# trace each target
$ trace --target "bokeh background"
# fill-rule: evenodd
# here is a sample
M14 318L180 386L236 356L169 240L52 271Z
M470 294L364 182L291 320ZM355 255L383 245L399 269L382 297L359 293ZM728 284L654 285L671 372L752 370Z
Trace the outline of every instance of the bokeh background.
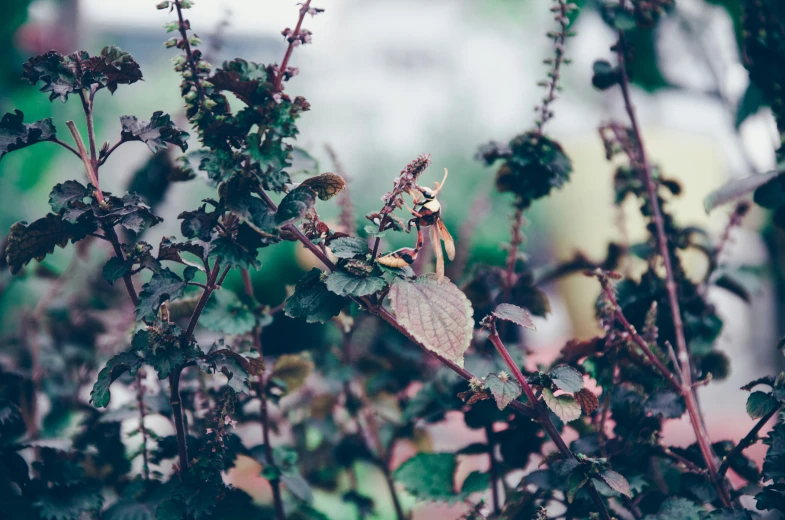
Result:
M335 169L324 146L332 146L348 175L358 226L367 212L379 209L379 199L399 170L420 153L431 153L434 165L426 175L437 181L444 166L451 171L448 187L441 195L444 219L468 253L468 262L504 263L503 243L509 240L510 199L493 191L493 172L474 159L478 146L492 140L506 141L532 125L550 46L545 34L552 26L549 0L324 0L314 4L327 12L304 23L314 33L312 45L296 49L292 62L301 72L286 89L309 100L313 109L301 118L299 145L317 158L321 172ZM740 0L679 0L677 8L650 30L635 30L634 97L650 154L668 176L682 182L683 194L671 206L681 224L703 226L717 239L728 222L729 206L705 213L702 198L728 180L774 169L774 146L779 142L769 110L749 103L748 81L739 50ZM112 43L131 53L140 64L146 81L100 98L96 114L98 141L117 139L120 114L145 116L163 109L185 126L171 52L162 47L167 11L156 11L153 0L4 0L0 22L0 109L20 108L30 121L52 116L56 123L79 118L78 105L53 103L20 80L21 63L28 57L53 49L68 53L81 48L94 53ZM582 8L572 27L578 34L568 42L563 88L547 131L563 143L575 166L571 184L528 211L525 251L535 267L543 269L580 251L599 260L611 241L644 239L644 225L635 206L613 206L612 165L606 161L597 128L602 121L624 116L618 91L599 92L591 87L592 63L599 58L610 59L614 33L600 18L594 0L575 0ZM784 364L774 345L783 332L782 271L783 237L768 224L769 216L756 208L733 234L721 262L743 276L753 295L749 304L718 288L709 292L725 323L719 346L734 360L730 378L700 390L712 437L738 439L750 428L739 386L763 373L773 373ZM286 46L280 30L295 23L298 7L294 0L199 0L189 17L212 63L237 56L264 63L280 61ZM83 178L82 166L59 147L44 144L13 153L0 162L0 228L7 230L14 221L35 219L47 211L48 193L54 183ZM568 339L597 333L592 304L598 291L595 281L576 275L546 287L552 311L527 338L531 365L552 359ZM269 305L278 305L312 260L292 243L262 253L263 268L253 276L258 295ZM169 188L156 211L166 220L147 234L149 243L178 232L177 212L212 192L204 183L191 182ZM30 279L12 279L5 272L0 279L0 325L12 327L22 310L37 303L47 284ZM143 144L122 147L102 170L103 190L121 192L150 155ZM432 441L445 449L466 444L466 433L443 425L431 432ZM684 446L693 442L690 425L671 420L666 430L670 443ZM44 266L60 273L75 254L71 246L46 258ZM420 508L419 518L455 518L452 509ZM307 327L285 341L306 344L317 332ZM696 278L706 266L698 255L684 259ZM83 261L100 266L107 253L98 247ZM254 479L258 467L240 467L238 479ZM322 219L336 219L338 208L324 205ZM748 451L760 457L762 445Z

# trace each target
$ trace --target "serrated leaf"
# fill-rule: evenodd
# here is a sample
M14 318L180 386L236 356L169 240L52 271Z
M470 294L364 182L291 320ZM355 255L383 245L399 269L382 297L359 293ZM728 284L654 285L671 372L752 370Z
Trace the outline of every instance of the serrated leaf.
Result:
M544 401L551 411L553 411L565 424L579 418L581 414L581 406L573 396L564 394L555 396L550 389L544 388L542 392L542 396Z
M785 479L785 418L781 413L778 421L763 441L763 443L769 447L762 466L762 472L765 480L772 480Z
M184 220L181 224L181 231L186 238L197 239L207 242L211 241L212 232L218 223L219 218L222 213L218 211L206 212L206 205L202 205L199 209L192 211L186 211L179 214L178 219Z
M345 188L346 184L345 180L339 175L332 173L325 173L307 179L302 182L300 186L306 186L312 189L321 200L328 200L339 193Z
M314 206L316 197L316 192L307 186L300 186L290 192L282 199L275 216L275 222L280 227L303 218L308 211Z
M190 266L184 270L184 278L181 278L176 274L167 268L163 268L158 272L154 273L149 282L144 285L141 290L136 308L136 317L138 321L147 318L154 318L160 306L164 301L177 299L184 294L188 282L193 278L197 271L196 267Z
M138 64L130 54L115 46L107 46L102 49L100 55L92 57L81 65L83 69L91 72L93 76L97 77L100 85L107 87L110 92L114 93L119 84L132 84L142 79L142 73Z
M588 477L581 467L570 473L567 482L567 487L566 496L568 503L572 503L579 489L585 485L588 481Z
M665 389L658 389L651 393L648 397L644 405L644 411L651 414L656 417L660 417L668 419L673 419L681 417L685 413L686 409L684 402L681 396L673 390Z
M213 292L204 309L199 322L203 326L211 330L232 335L246 334L254 328L257 322L253 310L238 298L235 293L227 289L221 289Z
M169 115L161 111L155 111L152 116L150 122L140 121L134 116L121 116L122 131L121 136L124 141L131 141L138 140L144 142L153 153L166 149L166 142L180 147L182 151L187 151L189 134L175 126Z
M329 243L329 249L337 258L350 259L359 256L365 256L370 252L366 240L358 237L341 237L334 240Z
M701 520L704 510L701 506L685 498L679 497L672 497L666 499L660 506L658 513L655 515L646 515L643 520Z
M733 179L708 195L704 199L704 207L707 213L711 212L715 208L742 197L751 193L759 187L765 184L780 175L779 170L760 174L756 174L740 179Z
M210 365L214 373L220 373L227 377L227 381L226 385L232 389L236 393L242 393L251 394L249 383L249 376L248 372L238 360L233 356L221 354L210 359Z
M103 497L99 489L91 485L75 485L73 486L62 486L46 487L38 492L33 504L38 511L42 520L79 520L85 515L91 512L99 512L103 504Z
M172 261L183 264L188 264L182 257L180 253L190 253L201 259L205 259L205 254L204 247L198 243L189 241L183 242L179 242L173 237L162 237L161 241L159 245L157 261Z
M89 189L75 180L69 180L65 182L55 185L50 194L49 199L49 203L53 212L57 213L70 208L72 202L80 201L89 195Z
M454 475L456 467L455 455L448 453L420 453L405 461L394 473L394 479L405 487L408 492L417 498L435 501L452 501L456 495L454 488Z
M486 378L484 383L493 396L499 409L502 410L521 395L522 391L520 384L513 378L507 375L506 380L502 380L497 374L491 373Z
M597 397L594 393L587 389L585 387L573 395L580 405L583 411L587 415L592 414L599 406L599 401Z
M299 355L290 355L286 354L281 356L276 360L271 377L280 380L285 383L287 393L293 392L301 387L314 368L313 362Z
M142 360L135 352L123 352L116 355L108 361L104 368L98 374L97 380L92 389L90 400L95 407L102 408L108 406L110 399L110 385L125 372L130 372L133 376L142 364Z
M318 269L314 268L297 283L294 293L285 301L284 310L286 315L293 318L302 317L309 323L319 322L323 323L340 313L346 303L343 298L329 291L321 279L322 272Z
M601 478L610 488L619 493L631 498L632 497L630 485L626 478L619 473L610 469L605 469L600 472Z
M229 266L233 268L250 269L258 269L262 266L258 259L258 249L254 246L261 245L252 243L247 246L243 244L238 240L228 236L224 236L215 239L211 242L208 255L209 258L219 258L222 266Z
M703 520L752 520L751 512L741 509L719 508L712 511L707 515L705 516Z
M446 277L439 281L433 273L419 277L413 281L400 281L392 285L389 292L391 307L399 322L411 335L428 349L463 367L463 357L471 342L474 323L472 318L473 310L468 298L453 284Z
M515 305L504 303L498 305L492 313L497 318L515 323L519 326L535 330L535 327L528 312L524 309Z
M41 142L51 140L55 137L56 131L51 118L40 120L30 124L23 123L24 115L20 110L14 110L14 113L6 113L0 120L0 161L8 153Z
M6 259L12 274L16 274L25 265L33 259L40 261L47 255L54 251L55 246L65 247L69 240L74 241L80 240L95 230L95 222L91 220L83 223L71 224L52 213L43 218L39 219L30 224L22 221L12 225L8 236L6 250Z
M558 388L566 392L571 393L579 392L584 386L583 377L579 371L567 365L558 365L548 374Z
M327 289L336 294L342 296L354 296L359 297L373 294L381 290L387 285L383 278L370 276L366 277L357 276L343 271L334 271L327 276L326 281L326 285Z
M772 411L777 409L780 405L779 401L771 394L760 391L755 391L750 394L747 400L746 409L749 416L753 419L759 419Z

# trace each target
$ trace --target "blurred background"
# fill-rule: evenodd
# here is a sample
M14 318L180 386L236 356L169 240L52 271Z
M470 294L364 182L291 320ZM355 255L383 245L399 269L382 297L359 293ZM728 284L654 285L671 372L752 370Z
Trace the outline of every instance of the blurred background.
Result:
M425 184L440 180L443 167L451 171L447 189L441 195L444 221L468 252L468 263L502 264L507 254L501 245L509 240L511 199L493 190L494 171L474 159L477 147L491 140L505 141L531 127L547 68L541 61L553 52L546 34L553 23L548 0L323 0L314 4L327 12L304 23L313 33L313 44L296 49L291 63L301 71L287 86L288 93L305 96L313 108L301 118L299 144L318 160L320 171L336 170L324 146L332 147L348 176L359 229L365 225L364 214L380 209L380 198L400 170L420 153L431 153L434 164L421 180ZM634 96L649 152L668 177L681 181L683 194L670 206L681 224L705 227L717 241L728 221L730 206L705 214L702 198L729 180L772 169L778 137L769 111L752 102L739 48L741 0L678 0L676 9L650 30L635 29ZM100 97L95 110L98 141L115 141L120 131L119 116L127 114L147 119L154 110L165 110L185 128L177 76L170 61L176 53L163 48L168 12L155 10L154 1L48 0L5 0L0 21L0 107L5 113L19 107L30 121L52 116L57 126L80 115L76 103L52 103L18 78L26 58L53 49L68 53L81 48L93 54L111 43L131 53L141 66L145 81ZM572 25L578 36L568 41L567 54L573 61L563 74L563 90L547 132L563 144L575 167L569 185L527 212L525 251L536 269L571 258L578 250L599 261L610 243L626 234L632 244L645 238L645 225L634 205L614 207L613 164L607 162L597 128L602 121L625 117L617 89L600 92L591 87L592 65L597 58L612 59L613 32L600 17L593 0L575 0L582 10ZM719 346L734 361L731 377L700 390L712 437L738 440L751 427L739 387L762 373L775 373L784 360L774 347L783 331L781 262L784 238L768 224L768 215L756 208L733 234L721 262L744 275L753 296L749 304L718 288L709 293L725 323ZM286 46L280 30L295 24L298 6L294 0L199 0L189 16L209 61L216 65L235 56L263 63L280 62ZM0 228L7 230L14 221L33 220L47 212L50 186L68 179L83 179L82 165L61 148L45 144L15 152L0 161ZM568 339L597 334L592 304L598 293L596 282L577 274L547 287L552 313L536 320L538 330L527 337L532 364L552 360ZM258 295L267 304L278 305L312 260L293 244L262 251L263 268L253 276ZM179 234L178 212L213 192L204 182L172 185L155 209L165 222L150 230L144 239L155 244L163 236ZM102 189L121 193L151 155L139 142L120 148L102 170ZM3 272L0 311L3 325L13 324L22 308L34 306L47 286L36 279L10 278ZM666 430L673 445L693 443L690 425L672 420ZM73 256L73 245L45 259L45 268L63 272ZM458 432L437 429L431 437L448 447ZM318 208L324 221L336 220L339 207L326 203ZM698 255L684 260L697 278L706 267ZM286 340L310 342L307 331ZM100 266L107 253L97 248L95 265ZM424 509L420 518L434 518L433 509ZM407 236L387 248L407 246ZM760 456L762 445L747 452Z

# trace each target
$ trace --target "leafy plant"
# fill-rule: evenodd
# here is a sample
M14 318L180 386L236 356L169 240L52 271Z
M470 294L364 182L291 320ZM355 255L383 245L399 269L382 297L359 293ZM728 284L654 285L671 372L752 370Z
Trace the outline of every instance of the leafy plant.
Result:
M313 488L338 493L361 519L381 512L380 504L391 501L398 520L408 518L403 492L419 500L468 504L464 518L752 519L740 498L752 496L759 510L785 511L785 373L747 384L751 431L738 443L710 439L695 388L727 376L729 360L713 347L723 322L705 296L707 283L738 289L718 268L719 250L700 229L681 227L668 211L668 202L681 192L649 156L630 95L630 67L634 54L629 35L652 26L673 7L674 1L602 1L601 13L618 35L609 55L595 62L593 86L619 93L628 119L605 123L599 130L608 160L614 160L616 204L635 198L648 225L645 244L612 244L605 259L595 264L581 255L539 277L521 251L525 210L568 182L574 166L560 143L545 132L558 96L576 4L553 0L553 57L546 60L545 96L532 126L503 144L481 146L478 156L487 166L497 165L495 188L512 196L511 241L505 266L483 265L447 277L413 270L428 229L437 260L454 254L453 240L439 219L438 191L422 187L431 156L418 156L399 173L360 233L354 220L344 173L312 172L301 183L292 178L298 119L311 108L304 98L287 94L284 84L298 72L288 64L295 48L312 42L303 20L324 11L304 1L295 28L282 31L289 46L280 64L261 65L238 58L216 67L206 62L186 15L190 0L164 0L157 9L170 12L168 48L173 49L189 131L176 127L171 116L157 110L148 119L126 114L117 122L115 143L98 147L94 121L101 91L131 88L143 75L132 55L108 46L97 55L48 53L28 60L22 76L55 101L79 101L85 117L87 143L73 121L64 122L74 146L61 139L51 118L28 123L18 109L0 120L0 156L39 143L59 144L80 161L87 180L63 179L50 192L51 211L36 221L11 226L3 258L12 274L46 280L52 288L5 341L9 347L0 368L0 517L57 519L329 518L314 498ZM522 332L551 311L542 283L579 270L598 281L596 314L604 335L567 343L552 366L535 366L526 360ZM745 0L749 73L780 121L780 72L783 14L774 0ZM322 264L305 273L282 304L272 308L259 302L250 272L261 267L258 250L296 241ZM105 241L113 253L64 309L52 305L69 274L28 266L71 242L83 251ZM164 237L156 247L144 240L146 230L162 221L154 212L169 184L194 180L196 164L216 193L179 213L181 237ZM102 190L100 180L116 149L139 140L154 154L121 197ZM455 452L428 449L426 426L443 420L449 413L486 437ZM710 209L757 187L755 201L768 208L785 207L779 173L723 189L706 203ZM255 461L272 494L271 504L260 504L225 478L241 457ZM663 423L686 416L697 441L686 448L664 445ZM76 312L87 307L126 316L108 354L99 344L107 322ZM319 328L306 349L293 341L266 341L290 321ZM698 283L686 275L679 252L695 247L708 257L711 271ZM771 419L777 422L763 440L768 452L760 470L744 453ZM416 247L384 252L386 235L417 232ZM458 482L461 457L487 456L489 471L474 471ZM647 261L641 277L624 277L613 270L632 255ZM342 208L340 226L322 222L316 208L336 201ZM394 469L392 453L406 439L419 451ZM387 489L369 491L358 475L380 471ZM737 226L749 207L740 203L728 227ZM242 294L232 290L232 273L242 277ZM730 484L729 470L748 483L741 488ZM170 418L170 431L150 416ZM52 405L46 413L37 405L45 397ZM125 420L135 424L131 435L123 434ZM77 254L69 270L81 267ZM53 437L70 441L50 446Z

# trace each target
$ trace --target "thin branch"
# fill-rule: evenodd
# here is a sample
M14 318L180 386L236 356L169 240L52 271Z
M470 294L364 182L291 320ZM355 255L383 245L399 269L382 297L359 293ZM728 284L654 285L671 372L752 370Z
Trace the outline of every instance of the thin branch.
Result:
M541 403L502 342L496 329L495 320L491 318L490 323L491 332L489 339L502 357L521 386L529 401L538 413L538 421L545 430L563 456L573 460L577 459L565 442L551 420L548 411ZM602 498L590 480L586 484L586 488L600 515L605 520L611 520L611 516Z
M673 460L682 465L688 470L695 473L700 474L705 473L705 469L698 466L688 459L682 456L677 453L666 447L662 447L662 455Z
M509 301L512 288L515 282L515 269L518 257L519 249L520 245L525 241L521 230L524 222L523 209L517 206L513 219L513 223L511 226L511 239L506 264L506 270L504 292L504 297L505 301Z
M80 90L79 95L82 102L84 112L87 126L88 142L89 142L91 163L94 167L96 164L96 147L93 112L92 108L94 92L92 89L89 95L89 99L85 98L84 90Z
M758 440L758 434L765 424L780 410L781 405L776 408L765 415L761 418L744 438L733 448L723 460L718 470L718 476L722 479L730 466L730 464L733 459Z
M77 157L81 159L81 156L77 150L71 146L55 137L53 137L50 141L61 146L62 147L66 149L72 153Z
M499 480L498 467L495 455L494 433L492 424L485 424L485 431L488 445L489 467L489 471L492 495L493 511L493 515L499 515L501 511L499 492Z
M99 203L103 202L104 198L99 185L98 177L91 158L85 146L81 136L73 121L66 121L66 124L78 149L78 153L83 162L89 182L95 186L95 196Z
M270 440L268 407L265 386L264 374L261 374L256 386L257 392L260 399L260 420L262 428L263 440L265 455L268 464L275 467L274 455ZM282 496L280 483L280 479L273 478L269 480L272 491L277 520L284 520L286 519ZM255 296L249 271L246 269L241 269L244 288L247 295L255 300ZM259 326L255 326L251 332L254 346L260 357L263 357L261 338L261 330Z
M121 139L113 145L105 152L103 156L98 162L98 166L102 166L107 160L112 153L123 144L128 141Z
M190 26L186 25L186 21L183 16L181 1L179 0L174 0L173 3L177 12L178 18L178 29L182 39L183 44L183 48L186 54L187 61L192 74L192 81L196 88L198 97L201 105L204 98L204 94L199 77L199 71L198 71L187 33Z
M657 186L646 153L640 128L631 98L625 53L628 47L624 31L619 31L619 39L617 47L620 75L620 84L625 107L636 141L654 222L659 250L665 268L666 284L674 329L679 360L681 364L681 381L683 385L683 396L696 436L700 450L706 462L710 477L718 491L723 505L729 507L732 503L727 489L717 472L717 460L702 416L699 411L696 395L692 388L692 373L691 360L685 337L669 245L658 197ZM621 7L626 8L626 0L621 0Z
M277 92L281 90L282 82L284 75L295 46L298 41L303 21L308 12L311 0L306 0L304 4L301 7L297 24L293 32L289 37L289 44L285 53L283 60L278 68L278 72L273 83L273 91Z
M148 450L148 432L145 424L146 410L146 406L144 400L143 371L139 370L136 375L136 382L137 388L136 397L139 414L139 430L142 435L143 476L145 481L150 481L150 472Z
M172 410L173 421L175 426L178 449L179 473L181 481L189 466L189 462L187 450L187 442L183 417L181 397L179 390L180 377L183 367L176 367L169 376L170 390L170 402Z

